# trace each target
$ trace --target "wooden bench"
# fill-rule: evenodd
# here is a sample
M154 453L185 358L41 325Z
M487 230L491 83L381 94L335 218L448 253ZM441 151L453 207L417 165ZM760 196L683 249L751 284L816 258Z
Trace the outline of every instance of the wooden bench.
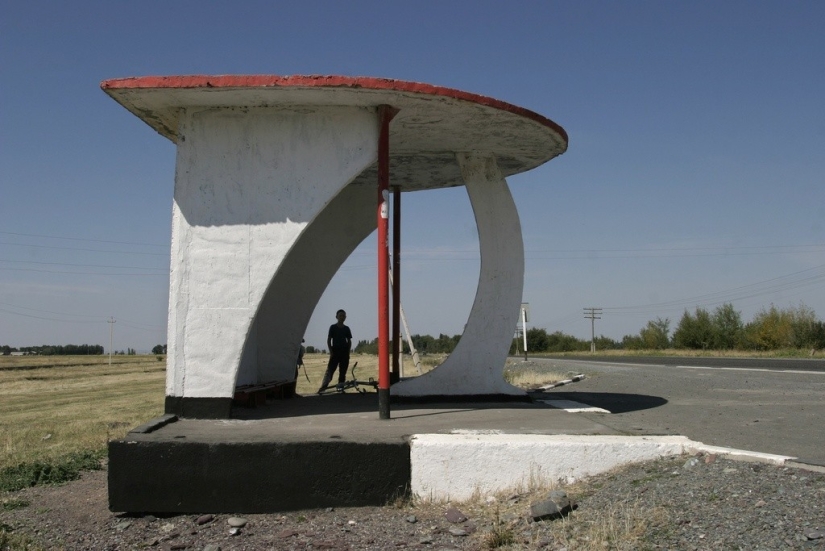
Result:
M295 391L294 381L281 380L264 383L260 383L249 385L243 385L236 387L233 399L233 404L241 406L254 408L265 404L267 398L274 399L281 399L288 398L294 395Z

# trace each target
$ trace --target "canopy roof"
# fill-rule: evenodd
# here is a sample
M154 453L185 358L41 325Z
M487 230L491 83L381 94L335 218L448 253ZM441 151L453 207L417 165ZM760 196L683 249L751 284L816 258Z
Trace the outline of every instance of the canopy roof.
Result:
M399 110L390 127L390 158L391 184L410 190L453 186L464 184L454 155L459 151L495 155L500 170L505 177L532 169L563 153L567 147L567 133L558 124L532 111L491 98L448 88L406 81L365 77L327 76L225 75L191 75L187 76L152 76L105 80L100 87L110 96L161 134L174 142L178 141L178 117L182 108L245 108L253 115L257 108L297 109L330 106L375 108L385 104ZM357 179L374 182L373 171L368 170Z

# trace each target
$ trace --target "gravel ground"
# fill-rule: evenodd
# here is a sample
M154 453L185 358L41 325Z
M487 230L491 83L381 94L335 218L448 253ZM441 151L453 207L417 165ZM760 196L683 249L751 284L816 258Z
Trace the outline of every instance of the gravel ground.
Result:
M512 541L498 549L588 550L592 549L759 550L808 549L825 551L825 473L754 463L735 462L713 456L683 456L634 465L563 488L579 507L564 520L532 521L529 505L546 497L549 487L511 495L484 496L472 502L455 504L407 503L376 507L296 511L280 514L252 515L220 515L132 516L112 513L107 510L106 470L86 473L80 480L55 487L38 487L2 496L3 509L0 513L0 549L24 549L22 542L27 540L33 549L106 550L144 549L231 550L287 550L488 549L497 537L499 542ZM245 524L232 534L231 517L241 517Z

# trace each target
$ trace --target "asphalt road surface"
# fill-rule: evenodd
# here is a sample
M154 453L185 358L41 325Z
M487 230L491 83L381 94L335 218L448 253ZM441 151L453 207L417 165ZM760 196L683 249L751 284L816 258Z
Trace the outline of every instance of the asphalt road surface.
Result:
M795 457L801 462L825 466L825 362L821 360L760 360L692 358L604 358L599 361L583 360L530 358L531 362L539 362L561 372L575 371L588 375L585 380L550 390L553 396L607 409L611 414L578 413L626 434L678 434L706 444Z

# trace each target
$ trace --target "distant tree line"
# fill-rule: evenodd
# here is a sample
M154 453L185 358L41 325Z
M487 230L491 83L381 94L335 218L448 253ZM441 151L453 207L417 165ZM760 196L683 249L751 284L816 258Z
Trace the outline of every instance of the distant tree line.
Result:
M9 355L13 352L23 352L24 354L43 355L101 355L105 352L103 346L99 345L90 345L86 344L80 345L69 344L67 345L46 345L27 347L21 347L17 348L6 345L0 346L3 355Z
M449 336L441 333L437 338L427 335L413 335L411 338L413 345L419 354L432 354L451 353L460 340L460 335ZM378 338L371 341L363 340L358 342L353 349L354 353L373 354L378 354ZM410 351L407 341L402 341L402 352L408 354Z
M817 318L814 311L803 304L795 307L779 308L773 305L756 313L750 323L743 322L740 312L734 309L733 304L726 303L711 311L697 307L693 313L686 310L671 334L669 319L657 318L646 323L637 334L625 335L620 342L602 335L595 339L596 350L624 349L629 350L652 350L674 348L679 349L765 351L783 349L825 349L825 322ZM527 330L527 352L559 353L591 350L591 342L559 331L549 333L543 328L531 328ZM442 334L437 338L427 335L414 335L411 340L419 353L451 353L459 341L460 335L449 336ZM360 340L354 348L355 353L377 354L378 340ZM522 339L513 339L510 354L521 352ZM409 348L404 341L403 352L409 354Z
M749 323L744 323L739 312L730 304L723 304L711 312L702 308L696 308L694 312L685 311L671 336L669 330L670 320L658 318L647 323L638 334L625 336L622 343L624 349L662 349L670 347L680 349L747 350L764 351L782 349L825 349L825 323L817 318L813 310L803 304L782 309L772 305L768 309L762 308Z

